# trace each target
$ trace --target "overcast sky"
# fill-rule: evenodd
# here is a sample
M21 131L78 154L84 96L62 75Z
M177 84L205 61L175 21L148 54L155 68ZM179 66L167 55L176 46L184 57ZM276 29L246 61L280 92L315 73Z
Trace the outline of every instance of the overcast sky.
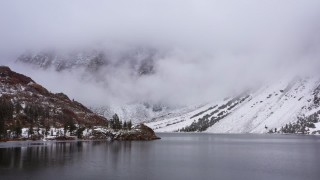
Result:
M33 71L20 67L15 67L42 83L47 87L58 91L62 91L85 102L102 104L119 100L125 102L143 100L147 97L155 101L163 100L183 104L193 103L197 100L203 101L209 98L216 98L214 94L221 96L234 89L240 89L252 84L270 77L280 77L283 72L292 71L296 73L313 71L320 67L320 0L115 0L0 0L0 63L5 64L11 63L16 59L9 59L10 55L28 50L39 50L47 48L57 48L64 49L102 45L115 50L128 47L141 46L150 47L168 52L163 58L156 62L157 68L156 74L136 80L132 79L125 69L114 70L118 72L107 80L112 87L105 88L91 82L87 84L79 81L77 72L70 75ZM95 96L75 93L73 89L82 89L96 91ZM68 77L61 81L61 76ZM63 85L57 88L59 83ZM110 77L107 71L106 76Z

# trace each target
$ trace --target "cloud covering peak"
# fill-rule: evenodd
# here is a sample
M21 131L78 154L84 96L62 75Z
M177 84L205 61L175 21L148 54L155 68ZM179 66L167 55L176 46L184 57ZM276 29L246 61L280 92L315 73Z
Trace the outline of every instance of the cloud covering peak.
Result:
M215 0L166 0L156 1L145 0L119 1L99 0L44 0L11 0L0 2L0 57L3 64L16 59L3 58L10 54L18 54L26 50L39 51L50 48L63 50L98 47L113 52L124 52L133 47L150 47L163 53L155 62L156 73L151 75L138 78L132 76L124 65L116 69L103 71L109 86L98 86L92 82L99 90L100 94L110 94L113 96L101 95L106 98L86 97L92 101L109 101L113 98L125 100L125 102L149 99L153 101L163 101L182 104L205 100L228 94L235 89L239 90L268 78L276 78L290 71L297 73L314 72L320 66L320 1L316 0L260 0L229 0L225 1ZM58 90L71 92L70 87L67 86ZM46 84L52 87L55 81L47 82L38 78ZM87 84L79 83L73 85L85 88ZM53 76L69 76L62 73ZM83 99L82 95L73 94L78 97ZM74 77L78 78L80 74L75 73Z

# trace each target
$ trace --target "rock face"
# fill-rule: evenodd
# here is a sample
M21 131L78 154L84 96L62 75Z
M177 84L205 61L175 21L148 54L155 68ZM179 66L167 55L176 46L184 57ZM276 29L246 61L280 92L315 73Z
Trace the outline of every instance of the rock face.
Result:
M0 119L5 130L14 129L18 126L21 127L35 127L39 128L48 127L59 127L70 126L70 124L76 124L86 126L104 125L107 123L107 119L94 113L79 102L70 99L65 94L61 93L54 94L50 92L45 88L38 84L29 77L20 74L13 71L8 67L0 66L0 98L2 105L6 104L6 106L1 106L2 110L5 108L11 112L10 116Z
M120 132L116 133L114 137L113 136L113 140L131 141L136 141L151 140L162 139L158 137L157 137L155 133L152 129L147 126L143 124L139 124L139 125L135 127L135 128L130 131Z
M31 82L34 83L35 83L32 79L21 74L11 71L12 70L8 67L4 66L0 66L0 74L1 82L3 83L7 83L11 85L13 85L19 83L25 85L26 85Z

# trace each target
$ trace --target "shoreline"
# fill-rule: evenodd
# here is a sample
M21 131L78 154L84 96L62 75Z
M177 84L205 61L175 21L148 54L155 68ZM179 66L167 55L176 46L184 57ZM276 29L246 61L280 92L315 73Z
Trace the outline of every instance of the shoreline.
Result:
M248 135L261 136L268 135L272 136L276 135L283 136L310 136L319 137L320 135L320 134L303 134L295 133L297 134L281 133L218 133L198 132L156 132L156 134L184 134L193 135L191 134L198 135L200 134L207 135ZM74 139L65 139L61 140L51 139L40 139L36 140L28 139L9 139L6 141L0 140L0 144L2 143L6 143L25 142L78 142L97 141L151 141L149 140L121 140L101 139L80 139L76 138ZM162 138L160 136L159 139L152 139L154 140L158 140ZM72 137L65 137L68 138L74 138Z

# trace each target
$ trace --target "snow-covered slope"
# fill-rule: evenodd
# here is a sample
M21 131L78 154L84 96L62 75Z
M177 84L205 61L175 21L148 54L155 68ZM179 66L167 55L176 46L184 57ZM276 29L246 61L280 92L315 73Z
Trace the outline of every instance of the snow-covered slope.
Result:
M307 116L317 112L318 106L316 102L316 96L318 92L319 80L316 78L294 78L296 79L284 80L261 88L256 91L233 98L208 104L181 114L177 113L176 116L164 117L157 119L147 124L148 125L158 132L187 131L203 131L213 133L263 133L267 132L271 129L278 128L278 129L290 122L296 122L298 117L303 116Z
M283 82L263 89L252 95L252 100L246 103L230 115L207 130L208 132L223 133L244 133L248 132L253 133L261 133L266 132L268 128L275 128L283 126L287 123L296 121L297 117L307 112L307 108L313 103L313 92L319 82L315 79L308 79L306 80L295 80L289 83ZM237 123L237 127L233 125Z
M169 113L169 115L161 117L160 120L156 118L151 122L147 123L147 125L154 129L154 130L158 132L162 132L181 131L179 130L188 131L202 131L210 126L211 123L225 117L232 112L235 108L239 106L245 102L250 100L250 96L245 94L244 95L232 98L228 98L221 101L204 105L197 108L185 108L182 112L177 110L173 113ZM189 129L182 129L190 126L194 123L198 122L199 118L205 120L205 122L200 124L201 127L196 127Z
M128 104L119 106L117 105L98 107L90 107L91 110L96 113L107 118L107 119L111 119L114 114L117 114L120 118L121 119L126 120L130 120L134 123L139 123L149 121L153 118L156 117L160 117L168 114L168 110L169 108L163 105L151 105L143 103L134 103L132 104Z

